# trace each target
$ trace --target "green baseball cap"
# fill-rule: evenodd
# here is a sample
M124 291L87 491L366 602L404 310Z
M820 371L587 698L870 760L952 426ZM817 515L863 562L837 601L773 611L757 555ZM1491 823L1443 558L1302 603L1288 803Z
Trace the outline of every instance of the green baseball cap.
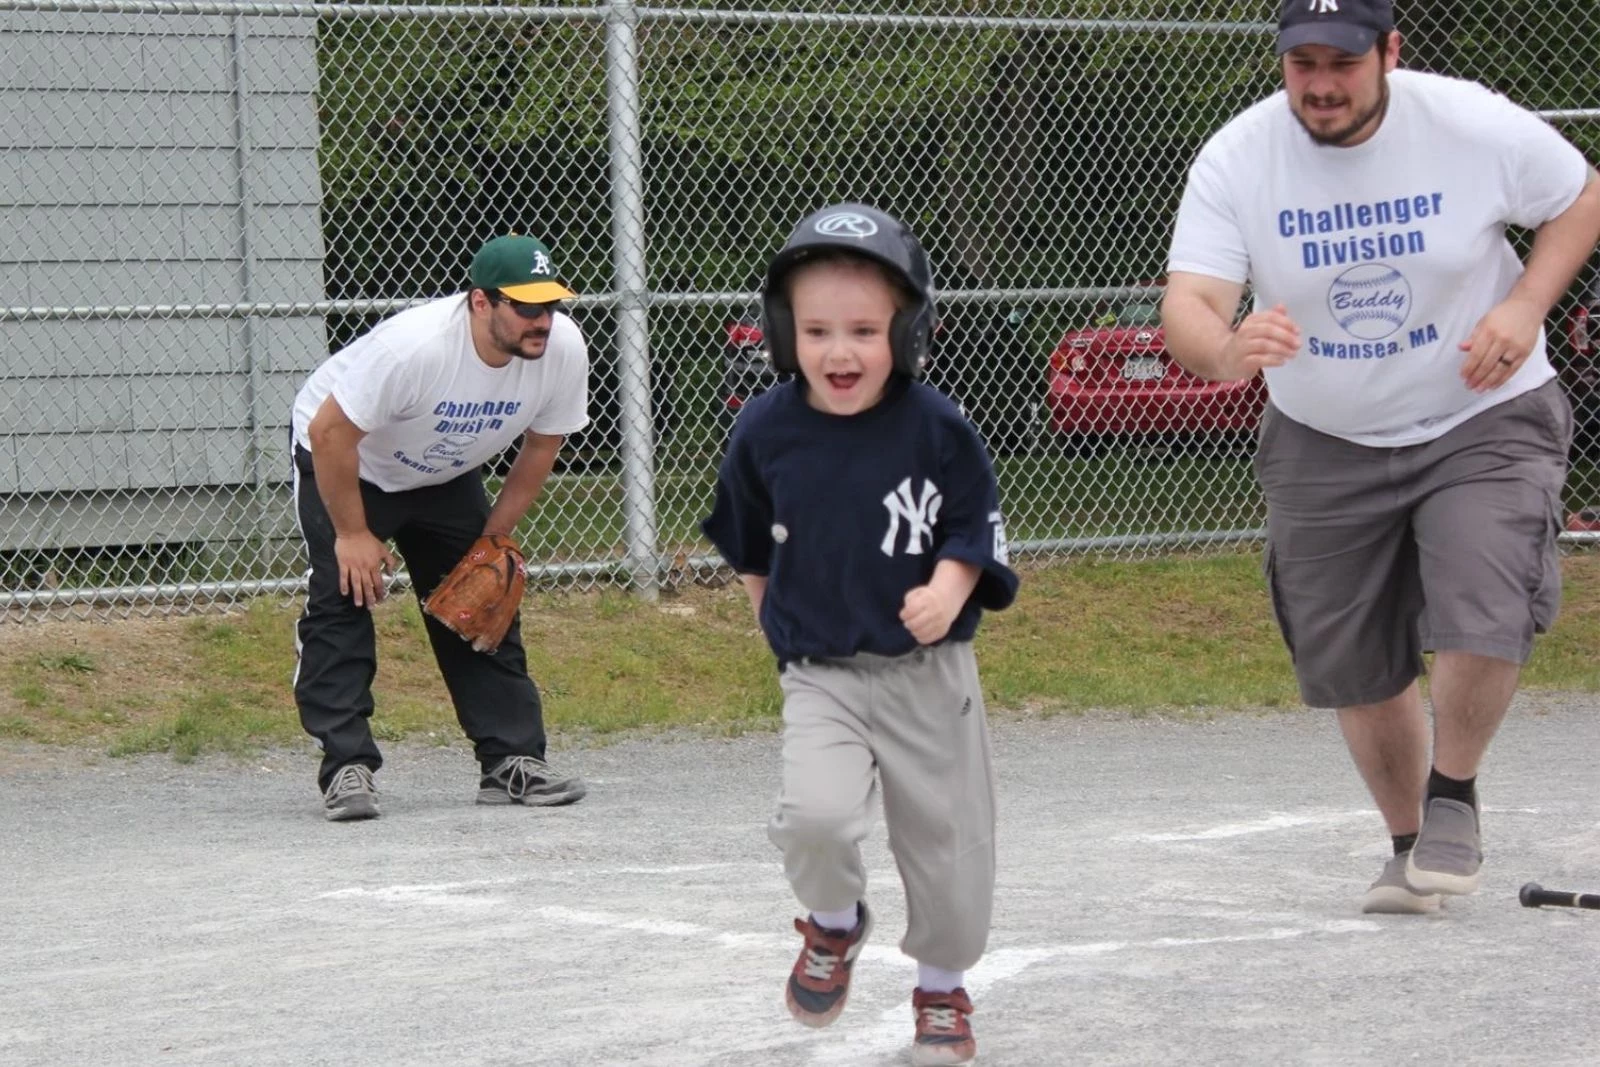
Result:
M469 271L470 284L474 288L497 290L514 300L531 303L544 303L574 298L576 294L556 280L552 257L547 246L535 238L519 235L508 235L494 238L485 243L473 258Z

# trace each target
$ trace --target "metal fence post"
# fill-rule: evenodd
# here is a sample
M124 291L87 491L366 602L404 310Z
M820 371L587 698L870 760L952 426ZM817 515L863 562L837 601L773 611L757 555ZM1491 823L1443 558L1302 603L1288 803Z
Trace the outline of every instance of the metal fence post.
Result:
M638 15L632 0L606 2L606 73L615 283L617 295L617 346L622 446L624 523L628 565L634 588L646 600L655 600L659 587L653 460L653 417L650 387L648 301L639 75L636 30Z
M234 14L229 21L230 69L233 129L235 141L234 166L239 207L237 213L237 247L240 260L238 277L241 302L249 303L255 300L254 269L254 252L251 233L254 196L250 175L251 159L250 129L248 119L248 95L242 54L248 26L242 15ZM264 385L260 347L254 319L247 317L240 321L239 329L247 368L249 439L248 451L251 504L249 511L257 530L265 527L260 505L263 482L262 469L263 451L261 405Z

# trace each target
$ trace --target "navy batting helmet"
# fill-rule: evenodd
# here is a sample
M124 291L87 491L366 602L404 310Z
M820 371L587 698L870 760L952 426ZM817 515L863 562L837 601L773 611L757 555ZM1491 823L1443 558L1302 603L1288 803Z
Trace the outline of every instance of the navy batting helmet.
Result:
M912 301L893 315L889 337L895 373L917 377L928 354L937 319L933 278L929 259L914 235L900 220L869 205L846 203L824 207L801 220L769 265L763 288L763 333L774 369L784 373L799 373L793 311L786 284L787 275L806 260L831 251L848 251L885 266L899 280Z

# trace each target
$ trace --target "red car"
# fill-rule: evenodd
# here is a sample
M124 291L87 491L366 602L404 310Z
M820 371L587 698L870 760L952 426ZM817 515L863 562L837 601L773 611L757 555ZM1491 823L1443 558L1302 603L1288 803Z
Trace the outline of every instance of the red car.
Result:
M739 413L745 403L782 380L770 363L765 347L759 305L754 305L724 323L721 350L721 374L718 387L717 418L721 435L725 441Z
M1558 360L1560 378L1567 391L1574 412L1574 435L1573 450L1575 455L1593 457L1600 453L1600 274L1571 309L1566 323L1568 347L1564 359Z
M1153 440L1193 447L1199 452L1230 450L1250 441L1266 401L1265 384L1259 376L1240 382L1210 382L1188 373L1167 355L1159 312L1161 283L1140 283L1144 296L1100 306L1093 325L1067 332L1050 355L1046 396L1049 425L1076 452L1095 452L1114 438Z

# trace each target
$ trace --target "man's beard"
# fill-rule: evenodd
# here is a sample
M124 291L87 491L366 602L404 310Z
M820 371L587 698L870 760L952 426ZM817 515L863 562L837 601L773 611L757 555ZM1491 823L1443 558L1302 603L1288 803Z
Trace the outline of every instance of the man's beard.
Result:
M1351 123L1330 133L1320 133L1311 126L1299 112L1293 112L1301 125L1315 143L1325 146L1342 146L1375 119L1380 117L1385 113L1389 99L1387 84L1384 75L1380 72L1380 91L1378 99L1372 107L1355 118Z
M534 360L541 359L548 347L549 335L547 330L540 341L539 353L531 355L522 349L522 335L520 331L516 334L509 334L502 332L497 324L491 324L491 338L502 352L515 359Z

